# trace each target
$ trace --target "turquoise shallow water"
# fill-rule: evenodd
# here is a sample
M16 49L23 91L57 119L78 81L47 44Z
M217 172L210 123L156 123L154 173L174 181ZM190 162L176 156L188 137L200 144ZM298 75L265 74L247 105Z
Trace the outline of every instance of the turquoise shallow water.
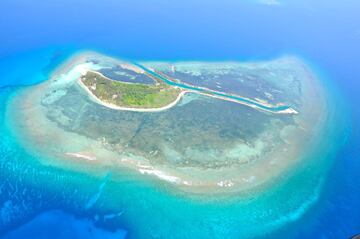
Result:
M273 183L271 187L261 193L250 192L245 195L233 195L224 197L214 196L190 196L177 191L165 185L159 186L156 182L144 180L127 181L128 175L114 177L110 170L102 175L92 176L88 174L57 168L53 166L41 164L37 158L25 152L10 133L4 114L9 97L19 89L15 87L3 87L0 93L1 123L0 133L1 175L4 179L1 188L1 232L7 232L28 221L36 215L56 209L79 218L79 228L83 228L84 219L98 227L108 231L125 230L130 238L147 238L151 236L155 238L267 238L280 229L291 226L310 213L319 205L319 200L323 194L323 185L326 181L328 171L337 152L347 133L347 114L343 114L342 102L334 100L329 113L330 117L320 138L320 142L303 155L306 159L297 168ZM45 80L53 68L72 51L67 51L54 58L54 51L47 49L32 52L32 56L19 56L16 64L11 63L19 72L28 71L25 83L31 84ZM40 58L45 59L29 69L26 63ZM17 232L13 231L11 235L26 232L26 227ZM295 236L295 232L287 232L289 237ZM330 87L329 95L337 94ZM55 220L62 217L55 213ZM35 220L31 223L42 223ZM19 77L10 75L8 79L12 77Z

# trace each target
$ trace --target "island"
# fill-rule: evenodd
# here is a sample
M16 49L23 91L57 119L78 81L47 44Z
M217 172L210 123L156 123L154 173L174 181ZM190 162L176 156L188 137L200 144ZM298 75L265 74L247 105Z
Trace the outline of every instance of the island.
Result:
M179 89L171 87L155 78L157 84L150 84L130 83L112 80L98 72L89 71L79 79L79 83L88 91L90 95L97 98L104 105L114 109L127 110L140 110L147 111L145 110L154 111L163 110L169 108L174 105L179 101L183 92Z
M72 57L56 70L48 81L22 89L13 97L7 108L7 115L14 135L28 152L39 156L43 163L96 175L100 175L111 170L114 179L131 181L146 180L155 184L163 184L190 193L225 193L245 191L269 185L276 178L280 179L302 162L304 153L320 141L328 113L326 99L323 87L308 67L296 57L284 57L270 61L258 62L134 62L117 59L93 52L82 52Z

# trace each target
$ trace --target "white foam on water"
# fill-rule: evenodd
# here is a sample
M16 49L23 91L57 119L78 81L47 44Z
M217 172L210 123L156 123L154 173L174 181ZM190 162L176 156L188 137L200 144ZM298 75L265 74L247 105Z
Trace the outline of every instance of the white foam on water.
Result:
M159 170L151 169L139 169L139 172L142 174L154 175L161 179L162 179L169 182L179 184L183 183L181 179L175 176L168 175L165 173Z
M81 158L91 161L93 161L97 159L95 156L90 156L79 153L66 153L65 155L72 157Z

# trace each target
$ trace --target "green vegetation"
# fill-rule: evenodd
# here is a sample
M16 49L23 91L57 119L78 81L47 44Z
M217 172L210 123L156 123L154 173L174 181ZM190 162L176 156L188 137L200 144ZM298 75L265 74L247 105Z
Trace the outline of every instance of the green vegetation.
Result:
M121 107L138 108L159 108L167 105L176 100L181 90L179 89L168 85L157 79L154 80L158 83L149 85L136 83L129 83L111 80L98 73L89 71L81 79L82 83L98 98L104 102L113 104Z

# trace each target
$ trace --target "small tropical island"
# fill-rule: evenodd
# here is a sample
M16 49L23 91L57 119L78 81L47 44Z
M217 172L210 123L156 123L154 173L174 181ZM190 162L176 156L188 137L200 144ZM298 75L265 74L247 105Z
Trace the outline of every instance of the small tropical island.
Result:
M166 84L154 77L156 84L150 84L130 83L112 80L97 72L89 71L80 78L80 83L92 94L105 104L113 108L124 109L124 110L149 109L159 110L167 108L175 103L180 99L182 90L172 87Z
M262 186L290 171L303 159L303 152L318 144L327 114L325 96L321 86L306 65L295 57L285 57L271 61L261 62L128 62L92 52L83 52L72 57L54 72L49 80L22 90L12 98L7 109L8 119L14 134L28 151L41 156L45 163L89 173L102 174L111 169L114 178L132 173L127 180L153 180L157 183L165 183L192 193L223 193L244 191Z

